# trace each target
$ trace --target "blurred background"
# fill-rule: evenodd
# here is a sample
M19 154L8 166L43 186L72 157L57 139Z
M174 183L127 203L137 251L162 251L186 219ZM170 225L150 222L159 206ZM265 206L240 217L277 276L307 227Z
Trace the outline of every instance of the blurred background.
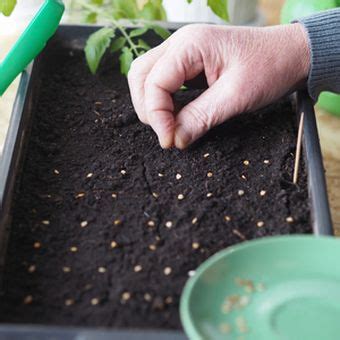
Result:
M291 15L298 15L302 7L306 14L316 9L324 9L326 5L335 0L286 0L284 17L279 18L285 0L229 0L228 7L231 24L240 25L262 26L279 24L283 20L287 21ZM340 236L340 115L330 113L331 109L328 110L317 108L317 118L327 177L328 187L333 219L336 231ZM37 11L43 0L18 0L16 8L10 17L0 16L0 60L3 58ZM215 15L206 4L207 0L195 0L189 5L185 0L162 0L168 21L181 22L201 22L226 23ZM16 80L0 100L0 155L2 150L19 79ZM67 10L63 18L63 23L78 23L84 20L82 13L74 7L71 0L65 0ZM148 0L137 0L141 6ZM336 109L340 111L340 104ZM303 4L300 7L294 4Z

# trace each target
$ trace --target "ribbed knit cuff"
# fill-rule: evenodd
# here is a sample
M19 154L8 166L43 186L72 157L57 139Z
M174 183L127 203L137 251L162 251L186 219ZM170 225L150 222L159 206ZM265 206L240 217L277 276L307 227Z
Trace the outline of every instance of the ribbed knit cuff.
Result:
M308 81L308 88L310 96L316 101L321 91L328 91L340 93L340 8L326 11L311 16L296 20L304 26L309 36L309 43L311 51L311 66Z

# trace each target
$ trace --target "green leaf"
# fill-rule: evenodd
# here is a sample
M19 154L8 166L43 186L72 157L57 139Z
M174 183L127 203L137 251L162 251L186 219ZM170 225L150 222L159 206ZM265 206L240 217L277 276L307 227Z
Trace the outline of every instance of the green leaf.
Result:
M122 37L118 37L120 38L115 39L112 44L111 47L111 52L113 53L123 48L126 43L126 38Z
M124 47L120 56L120 69L122 74L127 75L132 63L133 59L133 54L131 50L127 47Z
M97 5L103 5L104 1L105 0L91 0L91 3Z
M136 0L112 0L112 3L113 15L115 19L134 19L138 17L138 8Z
M212 10L215 14L224 20L227 21L229 20L228 7L228 0L208 0L208 5Z
M0 0L0 13L4 14L5 16L9 16L11 14L15 7L17 2L16 0Z
M149 0L144 6L142 10L140 11L139 16L141 18L149 21L156 20L166 20L166 13L162 3L162 0Z
M168 30L158 25L153 24L148 27L150 28L158 35L164 40L168 38L171 34Z
M144 40L140 39L138 41L138 47L143 48L145 50L149 50L151 48Z
M85 18L85 22L91 24L93 24L97 22L97 13L91 12L92 13L88 13Z
M90 36L86 43L85 49L85 54L88 65L92 73L95 74L97 70L101 60L105 52L109 46L111 40L114 36L114 28L103 28L90 35Z
M138 28L131 31L129 35L131 38L140 36L147 32L148 30L148 28L146 27L141 27L143 28Z
M187 1L190 5L192 2L192 0L187 0Z

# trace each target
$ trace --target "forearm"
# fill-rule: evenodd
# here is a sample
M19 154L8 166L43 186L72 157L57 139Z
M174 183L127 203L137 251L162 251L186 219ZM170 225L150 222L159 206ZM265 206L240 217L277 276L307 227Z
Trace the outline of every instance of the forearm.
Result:
M304 27L307 32L309 40L309 44L311 52L311 63L308 81L308 89L311 96L316 101L321 91L330 91L340 93L340 8L333 10L327 11L308 17L298 20Z

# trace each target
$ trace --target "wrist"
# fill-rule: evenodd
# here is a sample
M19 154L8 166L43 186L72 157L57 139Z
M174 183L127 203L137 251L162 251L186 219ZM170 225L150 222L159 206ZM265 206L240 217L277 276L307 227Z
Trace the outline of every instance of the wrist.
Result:
M311 59L311 55L309 43L308 35L305 29L302 24L298 23L293 23L286 26L287 30L287 37L289 40L289 46L291 46L292 59L296 74L296 79L297 85L307 80L310 71Z

